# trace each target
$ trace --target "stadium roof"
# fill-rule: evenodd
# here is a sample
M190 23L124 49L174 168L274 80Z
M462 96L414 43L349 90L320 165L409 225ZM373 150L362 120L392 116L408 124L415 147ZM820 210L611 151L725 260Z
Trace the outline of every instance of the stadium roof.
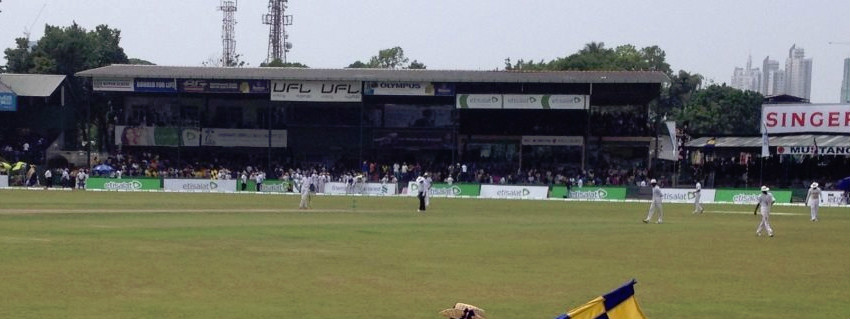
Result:
M793 136L777 136L769 137L769 146L812 146L816 138L818 146L850 146L850 136L832 135L797 135ZM762 146L762 137L716 137L714 147L739 148L754 148ZM703 147L707 145L710 137L701 137L686 143L686 147Z
M17 96L32 97L47 97L53 94L66 77L65 75L24 74L0 74L0 81L11 89Z
M336 81L409 81L518 83L659 83L668 82L669 78L662 72L650 71L544 71L538 72L516 71L428 70L350 69L273 68L198 67L174 66L130 65L112 65L78 72L75 76L105 78L178 78L201 79L229 79L250 80L254 79L277 80L313 80Z

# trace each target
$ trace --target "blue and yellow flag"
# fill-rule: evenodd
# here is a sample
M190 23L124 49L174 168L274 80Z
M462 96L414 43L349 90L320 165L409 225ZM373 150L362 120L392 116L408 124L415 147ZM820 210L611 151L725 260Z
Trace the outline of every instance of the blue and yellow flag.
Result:
M634 279L629 282L605 295L596 298L585 304L555 318L558 319L647 319L643 313L638 305L634 295L634 286L636 282Z

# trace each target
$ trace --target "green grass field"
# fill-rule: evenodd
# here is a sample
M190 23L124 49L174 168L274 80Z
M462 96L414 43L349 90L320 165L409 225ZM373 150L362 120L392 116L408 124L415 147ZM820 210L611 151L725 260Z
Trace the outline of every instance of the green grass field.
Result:
M777 234L774 238L754 236L758 220L750 206L706 205L707 213L694 217L691 205L665 204L665 225L642 224L648 204L448 199L433 199L429 213L416 213L416 198L369 198L315 197L311 212L296 211L298 196L208 194L0 191L0 318L440 318L437 312L461 301L487 309L489 318L551 318L636 278L636 296L648 318L849 318L850 310L850 208L822 208L820 223L809 222L807 207L775 207L771 220Z

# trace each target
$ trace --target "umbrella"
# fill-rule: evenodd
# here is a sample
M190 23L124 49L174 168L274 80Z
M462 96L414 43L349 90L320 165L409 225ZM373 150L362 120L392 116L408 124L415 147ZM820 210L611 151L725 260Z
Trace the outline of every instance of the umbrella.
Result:
M838 181L836 185L837 188L842 190L849 191L850 191L850 176L848 176Z
M106 174L111 172L115 169L114 168L110 166L105 164L100 164L102 165L95 166L93 170L95 173Z

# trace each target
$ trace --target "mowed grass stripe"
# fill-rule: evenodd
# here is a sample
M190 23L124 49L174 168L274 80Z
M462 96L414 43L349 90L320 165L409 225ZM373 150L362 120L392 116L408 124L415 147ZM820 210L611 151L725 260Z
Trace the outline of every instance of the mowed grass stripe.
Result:
M311 212L293 211L300 199L294 196L238 196L214 194L42 192L0 191L4 210L32 210L30 214L0 214L0 316L20 318L206 318L305 317L436 318L437 312L461 300L487 309L490 318L549 318L606 292L632 277L638 278L637 298L650 318L718 318L839 317L850 313L850 251L847 246L850 209L821 208L821 223L808 222L808 208L783 207L780 211L790 213L772 218L777 238L755 237L756 215L713 213L693 215L691 205L665 205L665 225L642 224L648 204L434 199L429 213L417 214L415 198L316 197ZM745 211L750 207L708 204L711 211Z

